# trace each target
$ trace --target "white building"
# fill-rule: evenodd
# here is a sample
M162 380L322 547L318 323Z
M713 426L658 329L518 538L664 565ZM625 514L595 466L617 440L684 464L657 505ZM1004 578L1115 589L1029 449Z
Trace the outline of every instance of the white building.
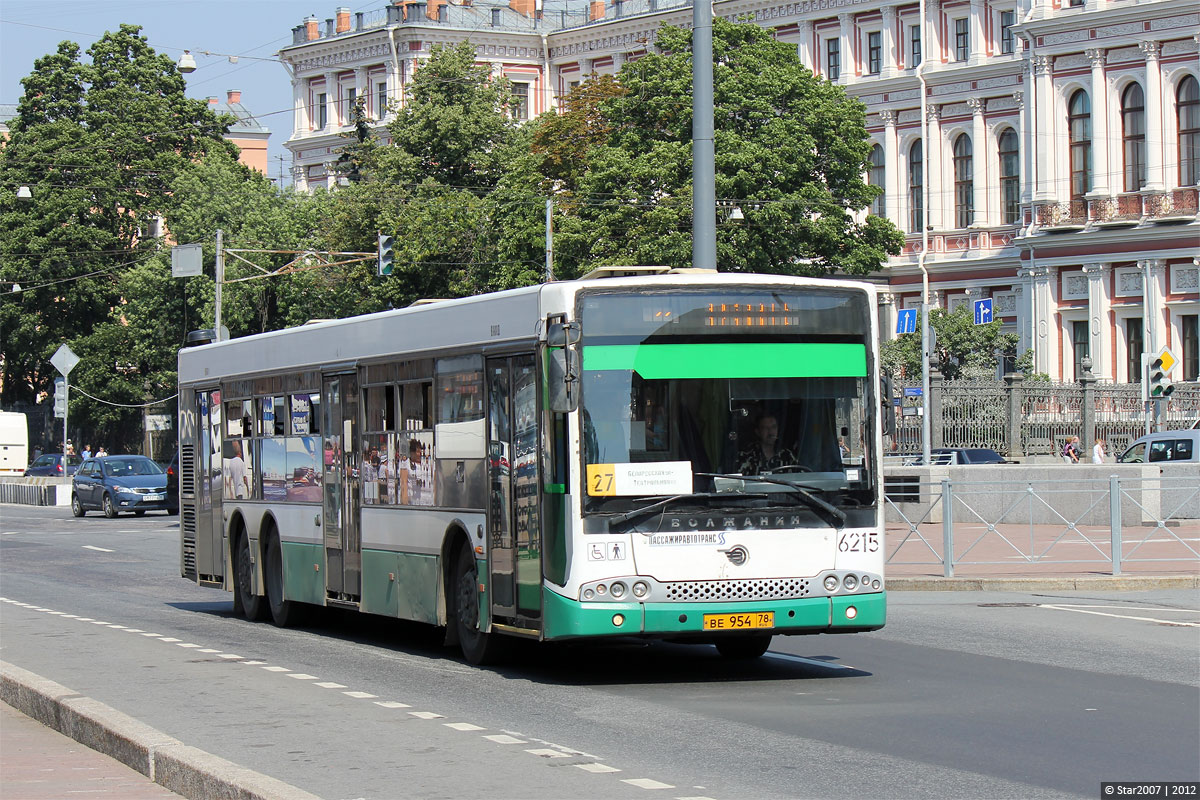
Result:
M886 189L873 212L886 215L908 234L905 249L882 275L885 329L894 330L895 310L920 305L922 225L928 224L931 302L944 308L991 297L997 317L1035 351L1035 369L1068 381L1078 376L1085 355L1102 381L1139 381L1141 354L1169 346L1182 362L1175 379L1200 378L1200 219L1196 216L1200 174L1200 14L1191 0L928 0L924 42L918 4L862 0L724 0L714 10L728 19L750 18L796 46L802 62L865 102L874 143L870 181ZM403 103L406 83L432 46L470 40L480 60L513 81L522 119L541 113L587 75L612 73L646 53L660 24L691 25L691 5L669 0L558 0L558 5L516 0L505 6L436 1L393 5L369 18L342 8L322 26L311 16L293 30L293 43L279 53L293 73L295 116L290 148L298 187L329 181L353 102L364 97L369 116L385 122L388 109ZM926 86L928 147L922 138L920 62ZM929 182L929 208L922 208L922 183Z

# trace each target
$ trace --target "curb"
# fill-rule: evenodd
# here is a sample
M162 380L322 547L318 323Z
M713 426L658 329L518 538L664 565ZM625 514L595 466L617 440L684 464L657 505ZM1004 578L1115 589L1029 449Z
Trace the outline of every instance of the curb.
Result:
M1064 591L1079 590L1136 591L1170 589L1200 589L1200 575L1141 576L1136 574L1126 576L1026 577L945 578L941 577L887 577L886 582L887 591Z
M54 682L4 661L0 661L0 700L37 721L137 771L176 794L196 800L218 797L230 800L322 800L318 796L183 743L123 713Z

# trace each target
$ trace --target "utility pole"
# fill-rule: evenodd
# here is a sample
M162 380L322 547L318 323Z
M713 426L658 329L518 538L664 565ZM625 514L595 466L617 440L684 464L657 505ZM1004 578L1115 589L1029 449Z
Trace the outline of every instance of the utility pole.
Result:
M716 272L716 213L713 79L712 11L711 0L693 0L693 267Z
M553 281L553 235L552 227L553 197L546 199L545 212L545 282L549 282Z
M215 284L215 318L214 325L215 341L223 340L222 331L222 291L224 279L224 264L223 231L219 228L216 232Z

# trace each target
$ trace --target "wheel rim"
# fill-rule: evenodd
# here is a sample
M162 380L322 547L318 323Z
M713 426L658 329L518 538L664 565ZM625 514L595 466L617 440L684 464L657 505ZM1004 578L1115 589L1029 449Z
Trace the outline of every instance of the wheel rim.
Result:
M104 500L105 512L107 515L111 515L115 510L112 501L110 497L106 495Z
M461 571L458 582L457 614L460 624L473 633L478 627L478 605L476 597L476 572L470 558L467 557L467 564Z
M239 547L238 558L238 572L237 579L239 591L243 597L250 597L250 581L249 570L250 566L249 549L244 538L243 538Z
M72 497L72 505L73 511L77 512L82 509L81 505L77 497Z

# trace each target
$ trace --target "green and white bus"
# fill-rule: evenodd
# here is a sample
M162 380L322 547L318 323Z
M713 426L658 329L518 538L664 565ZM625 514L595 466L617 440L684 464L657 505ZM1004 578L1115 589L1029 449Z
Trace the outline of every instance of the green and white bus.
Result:
M888 400L881 389L874 288L859 282L686 271L648 274L611 274L375 313L185 348L179 353L181 573L188 580L233 591L236 612L288 626L305 606L327 606L439 625L473 664L493 660L511 637L554 641L593 637L638 636L711 643L728 658L764 654L774 634L849 633L879 629L885 622L881 441Z

